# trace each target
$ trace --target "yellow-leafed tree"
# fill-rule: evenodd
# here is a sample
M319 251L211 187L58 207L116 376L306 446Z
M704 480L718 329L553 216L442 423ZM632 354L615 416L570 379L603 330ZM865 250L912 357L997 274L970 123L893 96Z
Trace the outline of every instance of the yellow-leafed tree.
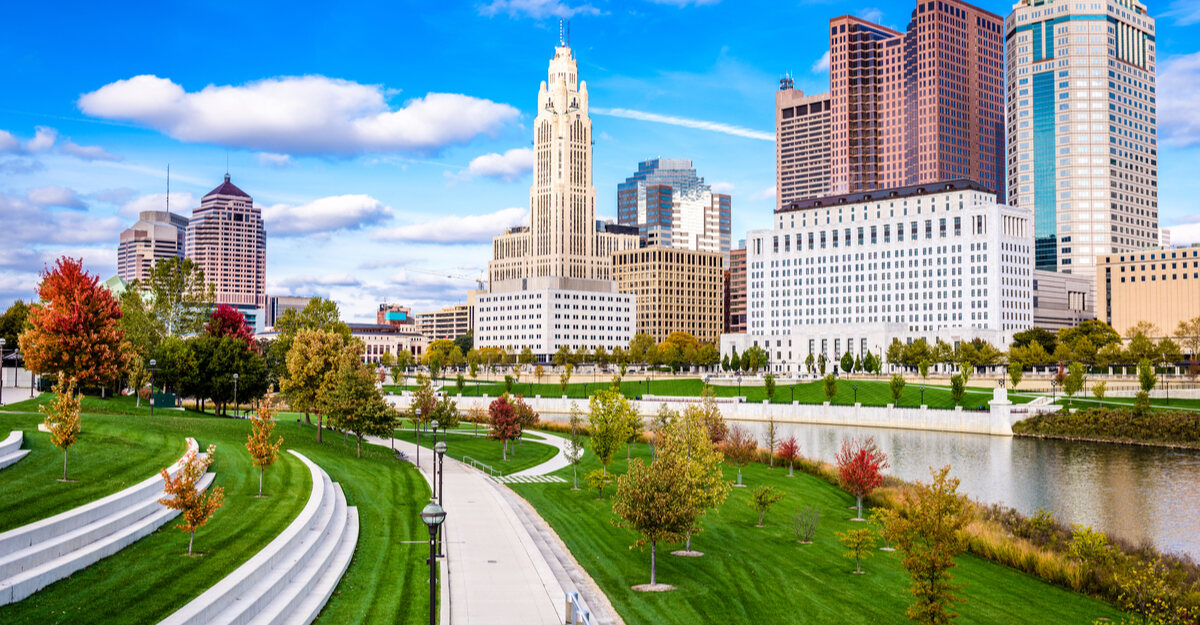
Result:
M63 477L60 481L67 481L67 449L76 442L81 428L80 412L81 408L81 399L76 390L76 383L73 377L68 381L60 377L53 389L55 397L48 405L39 406L39 410L45 415L44 423L51 435L51 440L53 444L64 451Z
M271 438L275 424L274 417L275 413L274 398L269 397L260 404L256 414L251 417L251 432L248 437L246 446L252 458L252 465L260 468L259 492L257 496L262 497L263 474L266 468L274 464L277 459L279 449L283 441L282 435L272 442Z
M202 458L193 451L189 451L184 460L184 464L176 476L172 477L165 468L161 470L166 497L159 499L158 503L181 512L182 522L175 526L182 531L189 533L188 557L193 554L194 535L197 529L204 526L224 501L224 492L222 487L214 485L202 492L198 492L196 486L215 458L215 445L210 445Z

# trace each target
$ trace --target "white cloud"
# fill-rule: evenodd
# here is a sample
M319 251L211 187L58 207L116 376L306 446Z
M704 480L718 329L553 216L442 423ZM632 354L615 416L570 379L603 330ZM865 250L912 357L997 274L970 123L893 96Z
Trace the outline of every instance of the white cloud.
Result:
M1169 9L1161 14L1160 18L1169 18L1173 20L1175 24L1182 26L1189 26L1200 22L1200 0L1176 0L1169 5Z
M326 289L333 287L360 286L360 280L347 273L316 275L298 275L286 277L276 280L268 281L274 290L284 290L294 293L308 293L318 289Z
M534 154L532 148L514 148L502 153L488 153L472 159L467 169L467 173L472 176L480 176L498 178L505 181L517 180L532 171Z
M664 115L634 110L619 108L598 108L594 107L589 110L595 114L599 115L639 120L704 130L747 138L774 142L775 138L774 134L733 125L717 122Z
M812 64L811 69L811 73L818 74L828 73L830 68L830 53L827 49L819 59Z
M338 230L354 230L380 223L392 217L392 209L370 196L358 194L326 197L298 206L283 204L263 207L262 212L268 236L292 236L325 233Z
M151 75L141 75L111 83L80 97L78 104L83 112L101 118L134 122L157 130L180 141L209 143L258 151L292 154L326 154L346 156L364 153L408 152L431 153L450 145L466 143L481 134L493 135L500 127L519 116L516 107L460 94L430 93L393 110L387 103L389 92L382 87L320 76L286 77L261 80L238 86L210 85L197 92L188 92L171 80Z
M1161 87L1169 84L1170 88L1159 90L1159 131L1163 141L1173 146L1186 147L1200 145L1200 51L1187 55L1172 56L1161 62L1159 66L1158 83Z
M537 19L553 16L567 18L577 15L598 15L602 11L589 4L583 4L572 6L567 2L560 0L493 0L489 3L478 6L480 15L491 17L502 13L514 17L528 16Z
M1171 234L1171 243L1173 246L1182 245L1190 245L1200 243L1200 220L1192 223L1187 223L1171 226L1167 228ZM1192 218L1195 219L1200 219L1200 215Z
M523 208L508 208L490 214L465 216L449 216L424 223L390 228L377 231L372 235L373 239L387 241L404 241L418 243L451 244L481 243L487 242L507 228L528 223L528 211Z
M291 158L289 154L284 154L265 152L261 152L255 155L258 162L261 166L272 167L286 167L291 165Z
M0 232L4 233L6 248L26 250L32 246L45 245L73 245L102 243L114 247L120 232L125 226L118 217L95 218L85 213L56 211L39 202L36 192L33 197L0 191ZM49 198L50 192L45 192L44 200Z
M80 210L87 210L87 205L74 190L60 186L46 186L30 189L27 193L27 199L32 203L42 207L59 207Z
M753 194L751 194L749 199L758 201L770 199L775 199L777 190L775 185L771 186Z
M144 195L123 203L118 212L123 216L135 218L143 211L165 211L169 208L172 212L190 215L190 211L199 205L199 200L191 192L171 192L169 206L168 206L166 193Z
M697 6L710 5L714 5L720 2L720 0L648 0L655 4L659 4L670 5L680 7L685 7L693 4Z
M36 129L34 137L25 143L24 148L26 152L36 153L46 151L52 148L57 139L57 130L52 128L39 126Z
M68 139L58 144L59 134L55 128L37 126L33 137L23 143L8 131L0 130L0 153L31 155L55 151L87 161L105 160L110 161L121 161L122 157L109 153L99 146L80 145ZM10 164L20 166L13 159L0 163L0 171L5 171ZM40 168L40 163L22 158L35 168Z
M714 193L727 194L732 193L735 187L733 183L724 181L711 183L711 188Z
M883 13L881 9L874 7L859 10L856 15L860 18L876 24L882 23L883 17Z
M73 156L82 160L89 161L101 160L106 161L117 161L122 160L121 156L109 153L99 146L88 146L80 145L68 140L63 143L60 149L63 153Z
M18 151L20 148L20 144L16 137L9 132L4 130L0 130L0 153L9 152L9 153Z

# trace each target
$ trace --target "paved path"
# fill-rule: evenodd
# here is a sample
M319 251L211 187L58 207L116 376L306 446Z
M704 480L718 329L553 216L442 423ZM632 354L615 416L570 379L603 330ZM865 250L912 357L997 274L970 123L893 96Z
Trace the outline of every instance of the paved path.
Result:
M532 430L528 430L522 434L535 442L547 444L555 447L559 450L554 457L538 465L511 474L507 477L522 477L543 476L571 465L566 456L566 448L569 442L566 438Z

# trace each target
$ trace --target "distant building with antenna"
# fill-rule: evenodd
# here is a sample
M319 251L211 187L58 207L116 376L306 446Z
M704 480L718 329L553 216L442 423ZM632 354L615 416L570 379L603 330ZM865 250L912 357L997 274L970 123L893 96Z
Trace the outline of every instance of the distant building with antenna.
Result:
M120 234L117 255L118 275L128 283L146 280L155 264L160 260L166 258L179 258L184 257L189 220L186 216L165 211L141 211L137 222Z
M260 209L254 206L252 198L231 182L230 175L226 173L223 183L204 196L199 207L194 209L187 230L185 257L192 259L204 273L205 279L215 290L217 304L227 304L241 311L251 327L260 331L265 320L267 304L265 272L266 250L266 236Z

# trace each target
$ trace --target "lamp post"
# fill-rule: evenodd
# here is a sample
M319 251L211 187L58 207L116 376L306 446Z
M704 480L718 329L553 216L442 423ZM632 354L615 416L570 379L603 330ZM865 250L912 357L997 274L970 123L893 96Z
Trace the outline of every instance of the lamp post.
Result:
M233 375L234 387L234 415L238 417L238 405L237 398L239 374L235 372Z
M4 351L4 347L6 343L6 339L0 337L0 406L4 405L3 398L3 371Z
M923 396L925 390L925 386L921 384L920 389L920 403L923 407L924 403Z
M432 461L434 496L437 498L440 505L440 496L437 485L438 466L436 456L434 456ZM435 448L438 441L438 432L439 422L435 419L430 422L435 445L434 446Z
M419 458L420 452L420 430L419 426L420 422L421 409L419 407L415 409L414 430L416 442L416 464L419 470L420 466Z
M156 359L151 359L149 363L151 398L150 396L150 401L151 417L155 416L154 415L154 408L155 404L153 377L156 365Z
M436 456L436 463L438 468L437 477L438 505L442 505L444 498L444 456L448 447L444 441L440 441L435 444L434 449ZM443 542L439 530L437 538L437 557L444 557L442 550Z
M447 514L442 507L436 503L431 502L424 507L420 514L422 522L426 524L429 532L429 540L430 554L427 562L430 568L430 574L429 578L430 590L429 598L430 602L429 615L430 625L436 625L437 618L436 609L437 587L436 564L436 538Z
M1165 404L1169 406L1169 380L1164 377Z
M853 383L852 385L854 400L854 404L857 404L857 391L858 387L857 383Z

